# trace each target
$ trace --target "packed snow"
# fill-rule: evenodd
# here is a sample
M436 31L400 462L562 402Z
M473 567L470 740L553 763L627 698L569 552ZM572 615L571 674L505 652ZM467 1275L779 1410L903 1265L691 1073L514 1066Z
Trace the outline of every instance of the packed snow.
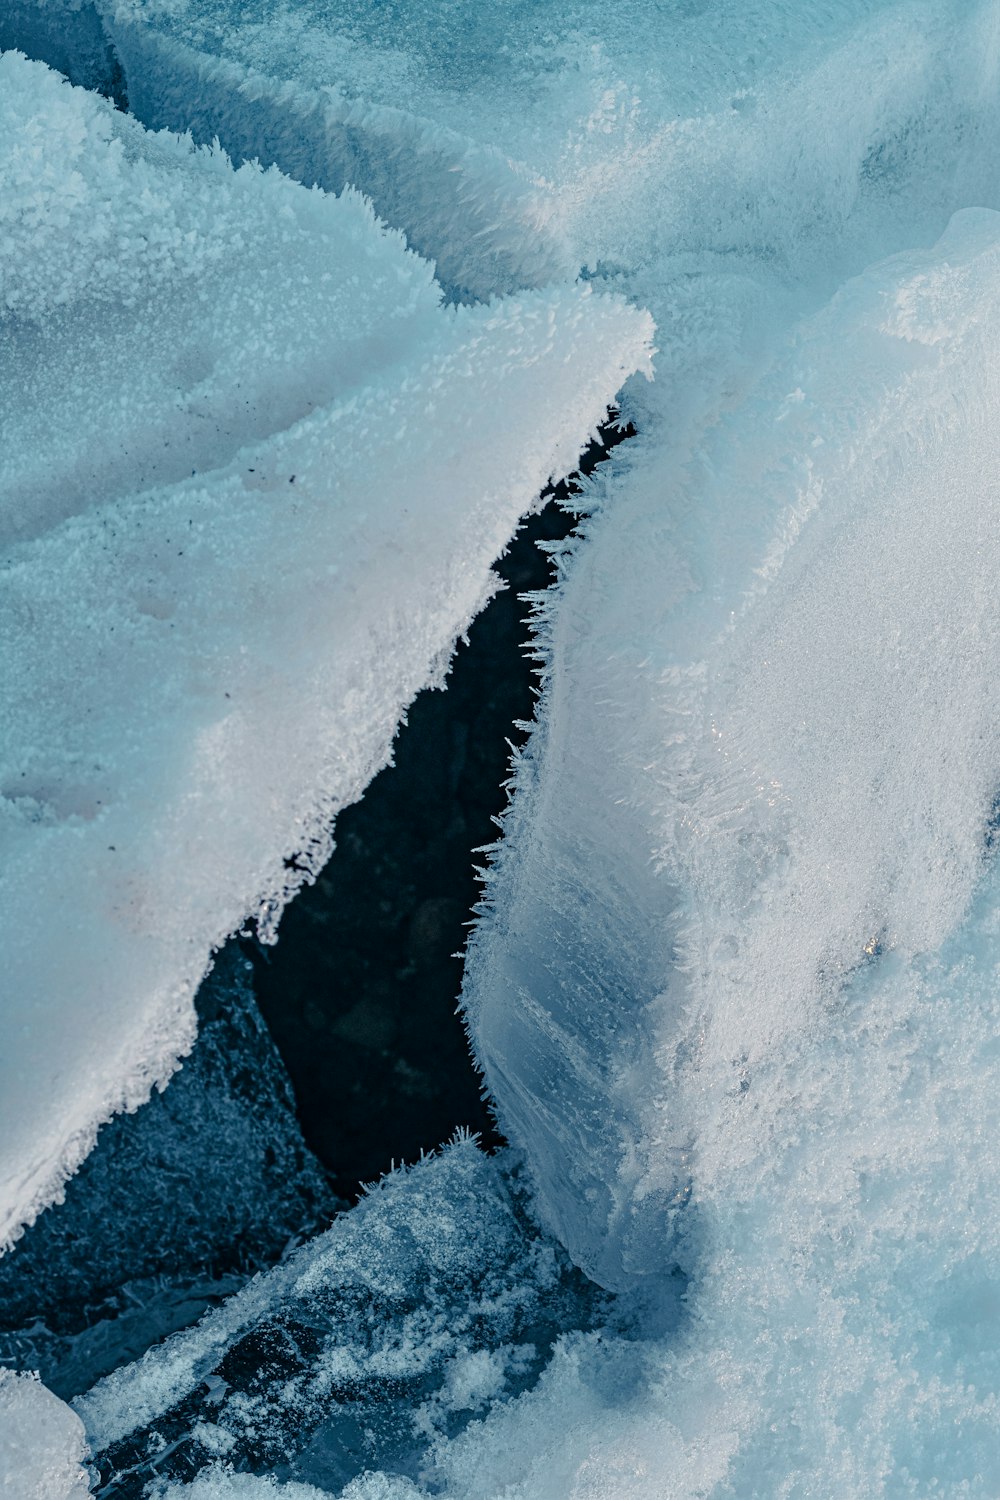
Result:
M87 1452L83 1425L78 1416L31 1375L18 1375L0 1368L0 1493L8 1500L84 1500L91 1490L84 1464Z
M326 860L333 816L387 759L398 719L417 690L444 677L452 645L496 585L489 568L550 475L568 470L627 374L648 361L649 317L584 289L562 288L476 309L444 308L429 269L351 193L338 200L168 135L152 136L99 100L13 53L0 58L3 343L0 369L4 566L0 603L2 891L6 949L0 1118L0 1238L9 1240L56 1193L112 1110L139 1105L192 1042L192 996L216 946L251 915L266 941L288 896Z
M638 429L585 496L590 514L537 607L542 693L467 963L464 1012L502 1127L523 1158L539 1223L611 1297L602 1327L564 1316L531 1379L512 1384L503 1329L492 1330L407 1408L418 1418L405 1459L378 1442L349 1475L334 1415L320 1465L307 1473L220 1449L170 1500L341 1493L348 1500L477 1499L996 1496L1000 1489L1000 1204L998 1088L1000 734L995 723L1000 225L1000 4L993 0L594 4L249 4L215 0L18 0L41 57L60 30L72 69L94 76L94 15L140 122L191 131L205 149L158 137L47 81L6 59L0 103L15 137L34 118L0 218L13 250L4 283L25 375L11 381L12 564L7 609L48 623L18 668L36 696L16 740L70 757L32 770L31 825L12 824L19 883L3 899L66 1036L18 1039L8 1132L49 1184L70 1164L54 1057L91 1120L165 1072L207 951L261 899L265 923L286 894L282 855L321 861L329 818L383 758L398 714L488 591L488 566L544 476L560 468L642 353L649 325L573 279L650 307L657 323L656 383L627 385L621 407ZM205 1341L243 1317L241 1300L81 1399L93 1449L162 1414L198 1381ZM217 436L207 436L159 350L211 314L194 306L218 253ZM298 307L358 332L358 350L333 371L323 333L299 315L285 367L270 346L244 361L253 299L293 306L294 253L302 255ZM121 1008L93 1090L94 1019L113 1003L81 986L111 960L145 996L168 962L185 994ZM368 312L317 288L315 247L350 227ZM92 390L111 385L146 452L94 454ZM149 541L183 527L198 494L206 598ZM514 299L446 313L427 269L355 199L305 190L355 188L430 261L450 300ZM156 219L106 258L100 216L78 192ZM427 1207L396 1183L394 1227L372 1264L428 1229ZM267 504L294 470L309 546L271 522ZM127 599L136 667L97 667L118 611ZM300 477L322 470L335 433L340 476L330 523ZM461 1210L439 1251L464 1266L490 1256ZM437 1324L398 1313L415 1364L438 1359ZM368 1392L371 1427L400 1422L399 1392ZM261 389L246 429L228 401L237 373ZM330 769L346 723L373 725L348 764ZM138 870L96 846L130 834L144 835ZM106 782L115 794L85 853L86 816ZM244 694L238 724L217 715L223 677ZM279 201L299 228L298 251L276 247ZM318 602L335 535L343 583ZM99 328L108 347L74 349L65 331ZM243 466L267 475L265 499L249 498ZM531 1283L511 1248L509 1291ZM289 678L309 686L293 726ZM260 619L239 672L248 608ZM39 892L59 929L40 936ZM36 233L63 247L36 264ZM100 558L112 507L117 552ZM127 939L104 912L130 911ZM463 506L445 498L459 464ZM242 1297L284 1296L274 1279ZM459 419L468 447L448 464Z

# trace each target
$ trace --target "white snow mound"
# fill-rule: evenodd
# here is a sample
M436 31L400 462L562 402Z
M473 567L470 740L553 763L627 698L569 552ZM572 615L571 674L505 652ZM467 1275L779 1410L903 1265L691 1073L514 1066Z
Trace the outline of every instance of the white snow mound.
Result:
M996 610L1000 280L1000 216L987 210L960 213L935 249L894 258L847 285L825 311L804 323L743 402L686 455L648 445L570 567L551 621L551 683L489 896L498 916L482 927L469 965L466 998L475 1043L507 1132L529 1149L547 1220L587 1271L612 1287L671 1265L673 1216L725 1158L759 1148L757 1069L823 1022L851 974L889 950L910 957L935 951L962 919L984 866L1000 779L1000 730L992 707L1000 666L1000 612Z

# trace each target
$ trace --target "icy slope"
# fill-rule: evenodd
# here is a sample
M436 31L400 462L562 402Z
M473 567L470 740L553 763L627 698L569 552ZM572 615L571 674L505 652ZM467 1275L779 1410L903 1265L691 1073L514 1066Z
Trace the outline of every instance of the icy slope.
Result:
M41 67L9 54L0 59L4 152L0 162L0 402L5 440L0 466L4 557L0 612L2 874L0 888L6 942L0 1119L0 1239L8 1239L56 1192L111 1111L140 1103L192 1041L191 997L217 944L251 914L269 935L286 896L324 861L332 817L386 759L398 717L419 687L442 678L453 642L491 591L490 565L550 474L568 469L624 377L646 361L649 317L573 288L470 311L443 309L428 269L352 195L336 201L164 135L154 137Z

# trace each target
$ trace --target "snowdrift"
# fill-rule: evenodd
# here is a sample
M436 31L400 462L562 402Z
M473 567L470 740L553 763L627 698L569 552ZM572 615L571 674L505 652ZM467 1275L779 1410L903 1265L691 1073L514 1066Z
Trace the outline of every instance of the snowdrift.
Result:
M475 1042L513 1138L529 1147L551 1225L590 1273L616 1287L631 1274L670 1268L672 1215L702 1178L702 1152L756 1149L757 1067L821 1025L854 972L892 951L896 962L937 950L964 916L984 868L1000 769L992 690L1000 665L993 578L997 564L996 449L1000 218L990 211L960 213L934 250L898 257L857 278L794 334L774 365L686 458L665 447L639 456L567 573L548 634L550 690L489 895L498 916L480 930L465 992ZM605 580L626 577L626 593Z

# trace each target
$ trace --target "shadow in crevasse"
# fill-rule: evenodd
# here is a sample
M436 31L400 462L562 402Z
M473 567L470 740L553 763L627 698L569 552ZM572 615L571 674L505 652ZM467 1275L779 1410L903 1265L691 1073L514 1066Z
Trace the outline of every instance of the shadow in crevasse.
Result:
M520 534L499 567L509 585L480 616L457 655L446 691L420 694L396 743L396 761L338 821L338 847L315 887L304 890L284 915L279 944L267 951L243 938L227 943L198 994L199 1035L193 1052L167 1089L133 1115L118 1116L102 1128L94 1151L67 1187L65 1201L47 1210L0 1263L0 1366L36 1369L59 1395L72 1396L235 1291L255 1271L274 1262L291 1242L323 1228L341 1200L355 1198L359 1185L449 1139L458 1126L478 1132L489 1150L499 1144L455 1009L467 923L478 894L474 852L496 835L493 819L503 809L510 740L524 738L514 721L530 718L533 704L526 604L518 594L545 586L550 568L539 542L560 540L573 528L572 485L562 485ZM581 465L590 470L619 434L609 432Z
M40 6L37 0L3 0L0 4L0 51L15 49L63 74L72 84L92 90L106 97L121 111L128 111L127 84L121 62L92 0L81 0L75 5L55 7Z
M547 586L551 570L544 544L566 538L579 518L570 506L579 486L572 480L555 488L541 512L528 520L497 567L507 584L478 618L456 653L445 691L425 691L415 700L397 738L393 764L373 780L361 801L338 816L336 850L315 885L302 891L283 915L279 941L272 949L241 940L253 966L257 1000L291 1077L304 1136L327 1170L337 1195L353 1199L361 1184L449 1138L457 1126L472 1129L489 1149L499 1142L455 1007L462 979L462 951L478 893L476 852L496 839L496 820L504 809L511 744L521 743L534 706L534 667L530 657L527 593ZM587 474L630 429L607 428L580 461Z

